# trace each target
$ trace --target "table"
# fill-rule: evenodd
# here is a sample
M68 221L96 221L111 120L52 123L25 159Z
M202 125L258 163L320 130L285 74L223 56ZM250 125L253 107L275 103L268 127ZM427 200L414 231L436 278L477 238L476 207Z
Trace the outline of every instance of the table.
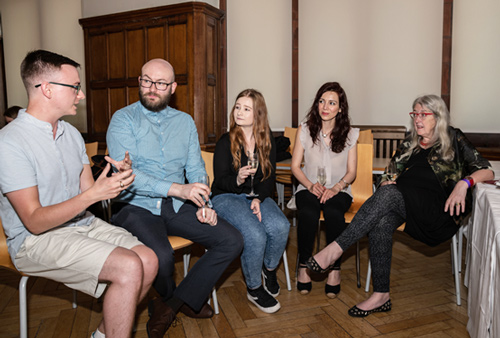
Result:
M471 337L500 337L500 290L500 188L490 184L478 183L474 191L474 203L472 217L472 225L469 229L470 252L467 259L466 279L468 280L468 311L469 319L467 328ZM500 177L500 161L492 162L496 179Z

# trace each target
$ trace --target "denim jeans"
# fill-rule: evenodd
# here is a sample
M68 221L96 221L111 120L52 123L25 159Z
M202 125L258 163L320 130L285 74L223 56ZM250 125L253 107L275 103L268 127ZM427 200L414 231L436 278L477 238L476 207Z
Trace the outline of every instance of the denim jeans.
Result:
M267 198L260 204L260 208L262 216L262 222L259 222L257 217L250 208L252 199L246 198L246 194L234 194L228 193L215 196L212 200L217 214L231 224L241 232L244 240L244 248L241 257L241 263L243 272L246 282L248 288L255 289L262 285L261 273L263 265L269 270L273 270L277 268L286 246L288 239L290 224L283 213L271 198Z

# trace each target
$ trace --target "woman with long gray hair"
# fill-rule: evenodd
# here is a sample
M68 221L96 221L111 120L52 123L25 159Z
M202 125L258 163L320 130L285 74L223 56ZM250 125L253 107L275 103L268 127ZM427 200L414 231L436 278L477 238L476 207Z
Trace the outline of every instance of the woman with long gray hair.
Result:
M369 251L373 274L373 294L366 300L348 310L349 315L356 317L364 317L374 312L385 312L391 310L389 287L393 233L402 223L406 221L405 232L414 238L433 247L451 238L458 230L462 219L469 214L472 208L471 188L477 183L492 179L494 175L489 162L483 158L460 130L450 126L449 112L443 100L437 95L424 95L414 101L410 115L412 122L409 136L399 147L381 178L379 187L375 193L360 209L348 228L332 243L307 262L307 266L312 270L320 272L329 271L335 262L348 247L367 234L369 239Z

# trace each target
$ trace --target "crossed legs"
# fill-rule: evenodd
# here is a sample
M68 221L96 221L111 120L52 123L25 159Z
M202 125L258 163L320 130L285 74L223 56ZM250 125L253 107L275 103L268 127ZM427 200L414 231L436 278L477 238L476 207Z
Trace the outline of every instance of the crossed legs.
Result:
M368 235L370 249L370 260L372 265L373 275L373 283L374 293L366 300L358 304L357 307L362 310L370 310L380 306L389 300L389 294L390 270L392 254L392 239L394 231L405 221L406 211L403 198L396 186L392 185L387 185L378 189L376 193L369 199L365 203L360 209L347 229L334 241L317 254L314 258L321 267L325 268L340 258L343 252L354 243L365 235Z

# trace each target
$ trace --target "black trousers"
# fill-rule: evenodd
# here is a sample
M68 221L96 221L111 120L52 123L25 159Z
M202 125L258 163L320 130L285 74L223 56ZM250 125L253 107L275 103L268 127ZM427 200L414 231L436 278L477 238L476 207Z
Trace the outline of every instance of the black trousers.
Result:
M180 299L196 311L201 310L215 284L228 266L241 253L243 246L243 239L239 231L219 216L216 227L200 223L196 217L197 206L187 201L176 214L173 208L172 198L167 198L163 200L160 216L154 215L146 209L131 205L124 206L112 219L113 224L123 227L137 237L142 242L157 254L159 261L159 271L153 285L162 298L166 300L174 296ZM173 278L175 258L173 250L168 240L168 234L182 237L202 245L208 250L190 270L188 274L176 288Z
M331 198L322 205L318 198L307 190L302 190L296 194L296 202L298 210L298 223L297 234L299 258L299 263L304 264L312 254L314 244L314 240L317 232L320 211L323 210L325 221L327 245L332 242L345 230L346 226L344 214L349 208L352 202L352 197L346 193L342 192ZM335 264L334 269L340 269L341 259L338 259Z

